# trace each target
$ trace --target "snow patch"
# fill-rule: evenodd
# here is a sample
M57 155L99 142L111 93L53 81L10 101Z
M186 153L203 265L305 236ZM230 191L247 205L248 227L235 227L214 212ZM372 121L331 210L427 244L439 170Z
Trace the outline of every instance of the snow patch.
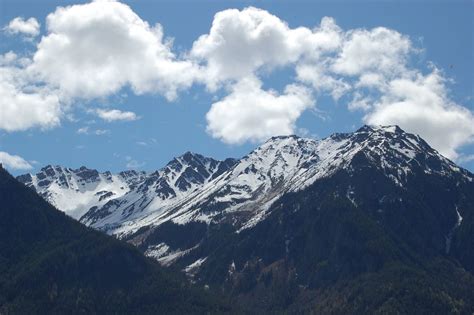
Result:
M191 275L195 274L197 271L206 260L208 258L206 257L202 258L197 259L195 262L194 262L183 269L183 270L186 274Z

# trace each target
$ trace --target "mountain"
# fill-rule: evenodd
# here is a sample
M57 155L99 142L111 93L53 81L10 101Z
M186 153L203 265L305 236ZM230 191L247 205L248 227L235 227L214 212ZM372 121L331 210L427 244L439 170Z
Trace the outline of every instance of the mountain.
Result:
M363 127L352 133L340 133L321 140L307 139L294 136L274 137L241 159L219 162L223 167L191 185L180 194L176 193L178 174L172 160L163 170L145 175L147 179L125 193L84 211L81 222L126 240L164 265L183 270L193 282L219 287L251 312L382 313L473 313L474 306L474 176L441 155L418 136L405 132L396 126ZM179 157L181 169L196 169L196 164ZM174 193L167 193L167 184Z
M163 168L146 176L144 180L133 189L124 195L109 201L103 206L98 205L89 209L79 220L85 224L118 236L131 233L144 225L143 220L151 220L173 208L192 193L213 181L217 177L236 164L234 159L227 159L223 161L219 161L196 154L188 152L183 155L174 159Z
M45 201L32 190L17 181L0 166L0 314L119 314L194 313L223 312L228 310L209 293L191 286L179 275L165 270L156 263L146 258L136 249L113 238L88 228L68 217ZM86 182L93 182L92 178L98 175L81 176L74 172L68 180L68 185L77 183L78 176ZM73 172L63 171L67 174Z
M163 210L171 207L233 166L237 162L233 159L219 161L196 154L188 152L183 155L172 160L161 170L148 174L131 170L113 174L106 172L100 173L96 170L83 167L76 169L48 165L35 175L29 174L18 176L18 180L28 186L33 188L46 200L72 217L86 224L102 230L106 230L111 234L117 234L121 232L119 225L123 221L126 226L136 217L142 218L150 212L156 213L158 209Z

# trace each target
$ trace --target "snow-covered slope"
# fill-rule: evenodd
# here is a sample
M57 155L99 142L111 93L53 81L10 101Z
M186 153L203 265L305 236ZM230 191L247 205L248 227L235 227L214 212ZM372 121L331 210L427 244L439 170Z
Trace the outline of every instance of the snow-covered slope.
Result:
M19 176L17 179L30 187L33 187L41 196L52 204L72 217L78 219L92 207L99 207L105 204L108 200L119 197L123 195L135 187L136 184L142 181L145 176L145 172L127 171L114 175L109 172L100 173L96 170L90 169L83 167L76 169L48 165L35 175L29 174Z
M134 243L140 244L154 228L166 222L171 222L183 225L191 222L218 223L228 223L238 231L251 228L270 215L271 205L286 193L302 191L321 179L330 177L342 169L349 174L354 173L356 168L372 166L397 187L401 189L414 173L459 178L464 181L473 182L472 174L458 167L452 162L442 156L418 136L405 132L396 126L373 127L365 126L352 133L336 134L321 140L307 139L294 136L273 137L250 153L239 160L230 159L219 161L189 152L174 159L159 171L147 174L130 171L114 175L86 169L73 170L48 166L35 176L27 175L19 176L20 180L33 187L44 197L59 208L85 224L121 238L133 239ZM149 245L145 252L159 260L166 261L189 249L171 250L164 242ZM356 202L349 189L346 196L352 203Z
M94 208L83 216L81 221L96 228L101 229L121 237L134 233L143 227L159 225L169 220L181 224L193 221L207 222L226 222L236 226L241 230L253 226L268 215L267 210L272 203L286 193L298 191L307 187L319 179L329 176L341 168L351 169L353 158L358 154L363 154L379 168L397 185L402 186L414 167L422 167L425 172L446 175L453 173L462 173L467 180L472 180L469 174L431 148L418 136L406 133L396 126L376 127L365 126L353 133L336 134L321 140L307 139L294 136L273 137L246 156L236 162L232 160L220 162L194 154L188 153L170 162L165 168L148 176L146 180L134 189L120 197L109 201L101 207Z
M452 173L462 173L466 180L473 180L470 175L430 147L418 136L406 133L396 126L374 127L365 126L353 133L336 134L321 140L306 139L295 136L273 137L241 160L231 169L188 197L165 215L152 215L145 220L158 224L171 219L176 223L183 224L191 221L218 222L227 222L244 229L253 226L264 218L270 205L285 193L298 191L312 184L319 179L329 176L341 168L351 169L353 158L358 154L363 154L385 173L396 185L403 186L413 167L421 165L426 173L435 173L448 176ZM141 226L141 222L135 221L134 226Z
M101 206L91 208L81 219L83 223L119 236L125 235L147 225L155 223L154 221L150 221L164 213L169 209L173 208L192 193L199 190L235 164L235 159L227 159L223 161L219 161L196 154L188 152L183 155L174 159L160 170L147 175L141 183L121 197L110 200Z
M76 169L48 165L35 175L31 174L20 175L17 179L26 185L33 188L44 198L52 204L72 217L88 225L103 228L94 223L105 217L109 221L122 221L131 217L141 216L149 208L156 210L171 205L175 203L228 169L236 162L232 159L219 161L188 152L183 155L172 160L163 169L149 174L132 170L121 172L115 175L108 172L101 173L95 170L84 167Z

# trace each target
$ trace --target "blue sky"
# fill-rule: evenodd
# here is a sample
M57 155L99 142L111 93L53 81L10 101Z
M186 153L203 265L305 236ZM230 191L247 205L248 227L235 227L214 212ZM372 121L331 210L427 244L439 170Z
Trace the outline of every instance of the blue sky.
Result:
M134 14L149 25L141 45L148 44L156 22L161 25L164 38L158 47L167 47L174 56L171 61L184 68L174 74L155 77L156 71L148 75L153 57L130 67L126 61L140 59L130 44L105 51L106 56L120 56L110 66L116 75L103 79L99 72L103 68L90 69L90 82L80 81L70 72L82 71L77 65L90 65L96 58L101 62L102 43L90 39L86 50L80 41L97 30L104 32L111 43L124 43L112 37L121 35L112 15L101 16L87 1L0 1L0 53L3 57L3 66L11 75L8 87L15 85L18 93L36 93L46 110L57 109L51 120L45 120L42 113L32 117L18 95L8 95L14 103L0 103L0 152L13 173L34 172L46 164L58 164L74 168L83 165L101 170L119 171L129 168L156 170L174 157L189 150L217 158L239 157L247 153L272 134L294 133L310 137L324 137L334 132L352 131L365 123L398 123L407 131L419 133L433 146L470 170L474 170L473 120L474 72L474 5L472 1L385 1L381 2L339 1L334 2L256 1L126 1L116 9L128 18ZM263 21L273 37L243 31L225 32L241 20L254 19ZM59 34L67 36L74 46L68 53L78 55L68 56L47 39ZM57 11L48 27L45 18L59 7L84 3L83 11ZM330 35L335 28L341 39L338 48L311 35ZM90 14L95 22L104 18L101 29L85 25L87 19L74 20L74 14ZM38 31L9 23L18 16L25 25L32 16L40 25ZM55 59L68 64L65 81L56 79ZM376 80L384 84L361 87L362 79L378 73L384 74ZM216 47L212 36L236 43L233 49ZM231 8L239 9L215 21L215 14ZM13 156L21 157L27 165L6 161ZM118 88L105 92L98 87L103 83ZM209 34L207 41L193 45L203 34ZM269 107L274 101L282 107L277 112ZM345 87L339 97L334 97L336 87ZM304 76L296 70L299 66L309 69ZM15 61L6 61L8 52L15 54ZM238 40L254 39L250 47ZM250 6L262 9L255 12L243 10ZM320 24L323 17L332 17L326 25ZM304 37L293 30L305 27ZM301 38L308 39L308 45L300 47ZM320 71L325 75L314 78L313 71ZM44 104L46 96L54 99L53 103ZM292 35L296 38L297 49L289 39ZM176 95L166 94L178 85ZM218 27L210 34L213 20ZM227 65L241 59L233 68ZM78 37L70 30L82 31ZM15 77L22 77L21 83L16 83ZM267 121L269 116L275 116L275 121ZM167 38L172 38L172 44L167 44ZM262 63L252 64L260 58ZM376 61L383 54L384 60Z

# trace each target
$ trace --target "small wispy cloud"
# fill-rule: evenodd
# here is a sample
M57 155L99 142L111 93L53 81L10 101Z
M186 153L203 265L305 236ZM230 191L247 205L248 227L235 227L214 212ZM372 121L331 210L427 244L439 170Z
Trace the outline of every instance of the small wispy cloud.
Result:
M154 138L149 138L149 139L145 141L146 140L141 140L136 142L137 145L142 146L151 146L157 143L157 140Z
M4 27L4 31L10 34L16 35L17 34L22 34L28 37L32 38L38 36L40 32L40 25L38 21L34 18L25 19L21 17L17 17L10 21L8 25Z
M461 155L457 160L458 163L466 163L474 161L474 154L470 154L468 155Z
M137 169L142 167L147 163L143 162L140 162L136 160L129 156L126 156L125 158L127 162L126 165L127 168L132 169Z
M128 111L121 111L117 109L112 109L108 110L102 109L95 109L97 110L93 111L98 117L108 122L119 121L134 121L139 119L140 117L135 114L134 112Z
M100 136L103 135L110 134L110 130L106 129L92 129L88 126L87 126L79 128L76 132L77 134L88 135L96 135Z
M77 130L76 133L79 134L89 134L89 127L85 126L87 127L82 127Z
M105 135L110 133L110 130L104 129L98 129L94 131L94 134L97 135Z

